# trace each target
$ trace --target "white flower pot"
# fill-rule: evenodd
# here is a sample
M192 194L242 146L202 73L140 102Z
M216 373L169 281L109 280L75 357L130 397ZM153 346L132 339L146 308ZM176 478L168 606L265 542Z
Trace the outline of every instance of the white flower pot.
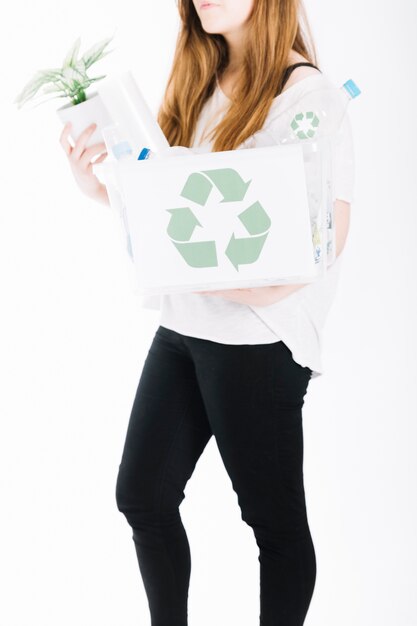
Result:
M105 141L101 132L101 128L114 123L101 98L96 91L88 96L85 101L75 105L70 102L57 110L57 113L63 124L69 121L72 123L70 136L75 143L82 132L92 123L96 123L97 127L87 140L86 147Z

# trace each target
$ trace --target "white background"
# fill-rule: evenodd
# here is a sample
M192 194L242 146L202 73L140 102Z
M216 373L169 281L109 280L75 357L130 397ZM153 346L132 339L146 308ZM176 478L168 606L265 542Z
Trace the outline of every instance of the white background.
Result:
M179 18L174 0L143 2L24 2L3 7L0 68L2 97L0 266L1 310L0 338L1 590L0 623L9 626L131 626L151 624L128 523L116 507L114 489L127 424L142 365L158 323L158 312L142 309L129 281L129 262L115 214L79 193L58 140L62 128L55 112L63 99L18 112L11 100L37 69L58 66L78 34L83 38L81 51L117 30L113 53L97 64L94 76L118 68L133 68L155 113L171 66ZM324 352L325 375L311 383L304 408L305 457L304 470L309 518L318 561L317 581L306 623L310 626L411 626L417 624L416 589L416 330L416 233L417 223L415 37L416 9L414 0L383 4L376 0L340 2L306 2L319 52L319 65L338 85L352 77L363 91L350 110L355 139L357 176L351 224L338 295L327 322ZM189 606L190 626L256 626L259 612L258 551L251 528L241 521L237 500L212 437L188 485L181 511L193 554Z

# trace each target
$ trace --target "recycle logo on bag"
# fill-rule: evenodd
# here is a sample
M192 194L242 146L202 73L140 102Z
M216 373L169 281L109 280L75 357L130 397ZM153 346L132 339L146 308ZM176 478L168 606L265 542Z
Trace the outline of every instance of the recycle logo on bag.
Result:
M314 112L310 111L305 113L305 114L301 112L295 115L290 125L296 136L300 139L307 139L313 137L315 134L315 130L319 125L320 121Z
M218 267L217 249L215 240L199 241L191 241L196 226L202 226L189 206L177 208L167 209L171 216L167 229L168 234L172 242L188 265L195 268ZM271 219L258 200L237 215L249 236L237 239L233 231L224 253L238 272L241 264L251 264L257 261L261 253L271 225ZM236 170L231 168L224 168L191 173L188 177L180 196L201 206L205 206L213 188L216 187L223 197L221 203L243 201L251 181L245 182Z

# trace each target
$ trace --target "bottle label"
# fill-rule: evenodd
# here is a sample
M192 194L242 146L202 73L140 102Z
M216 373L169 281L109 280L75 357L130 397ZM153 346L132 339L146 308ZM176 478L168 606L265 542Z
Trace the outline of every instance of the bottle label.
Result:
M148 148L143 148L140 153L137 160L144 160L149 158L151 153L150 149Z

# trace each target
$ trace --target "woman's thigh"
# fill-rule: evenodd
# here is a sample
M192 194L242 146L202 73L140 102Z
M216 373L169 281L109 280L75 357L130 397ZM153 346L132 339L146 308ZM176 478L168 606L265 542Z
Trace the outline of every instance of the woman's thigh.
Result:
M227 345L188 339L195 365L197 376L207 412L208 419L222 458L238 497L243 519L252 526L273 524L275 530L284 532L296 530L299 521L299 527L304 529L306 517L302 468L303 456L302 408L312 370L295 362L290 351L282 341L271 344L247 345Z
M154 511L176 508L184 497L184 487L192 473L198 459L212 435L190 355L178 334L164 332L159 328L154 337L144 364L135 396L128 425L117 481L116 494L118 505L121 510L137 509Z

